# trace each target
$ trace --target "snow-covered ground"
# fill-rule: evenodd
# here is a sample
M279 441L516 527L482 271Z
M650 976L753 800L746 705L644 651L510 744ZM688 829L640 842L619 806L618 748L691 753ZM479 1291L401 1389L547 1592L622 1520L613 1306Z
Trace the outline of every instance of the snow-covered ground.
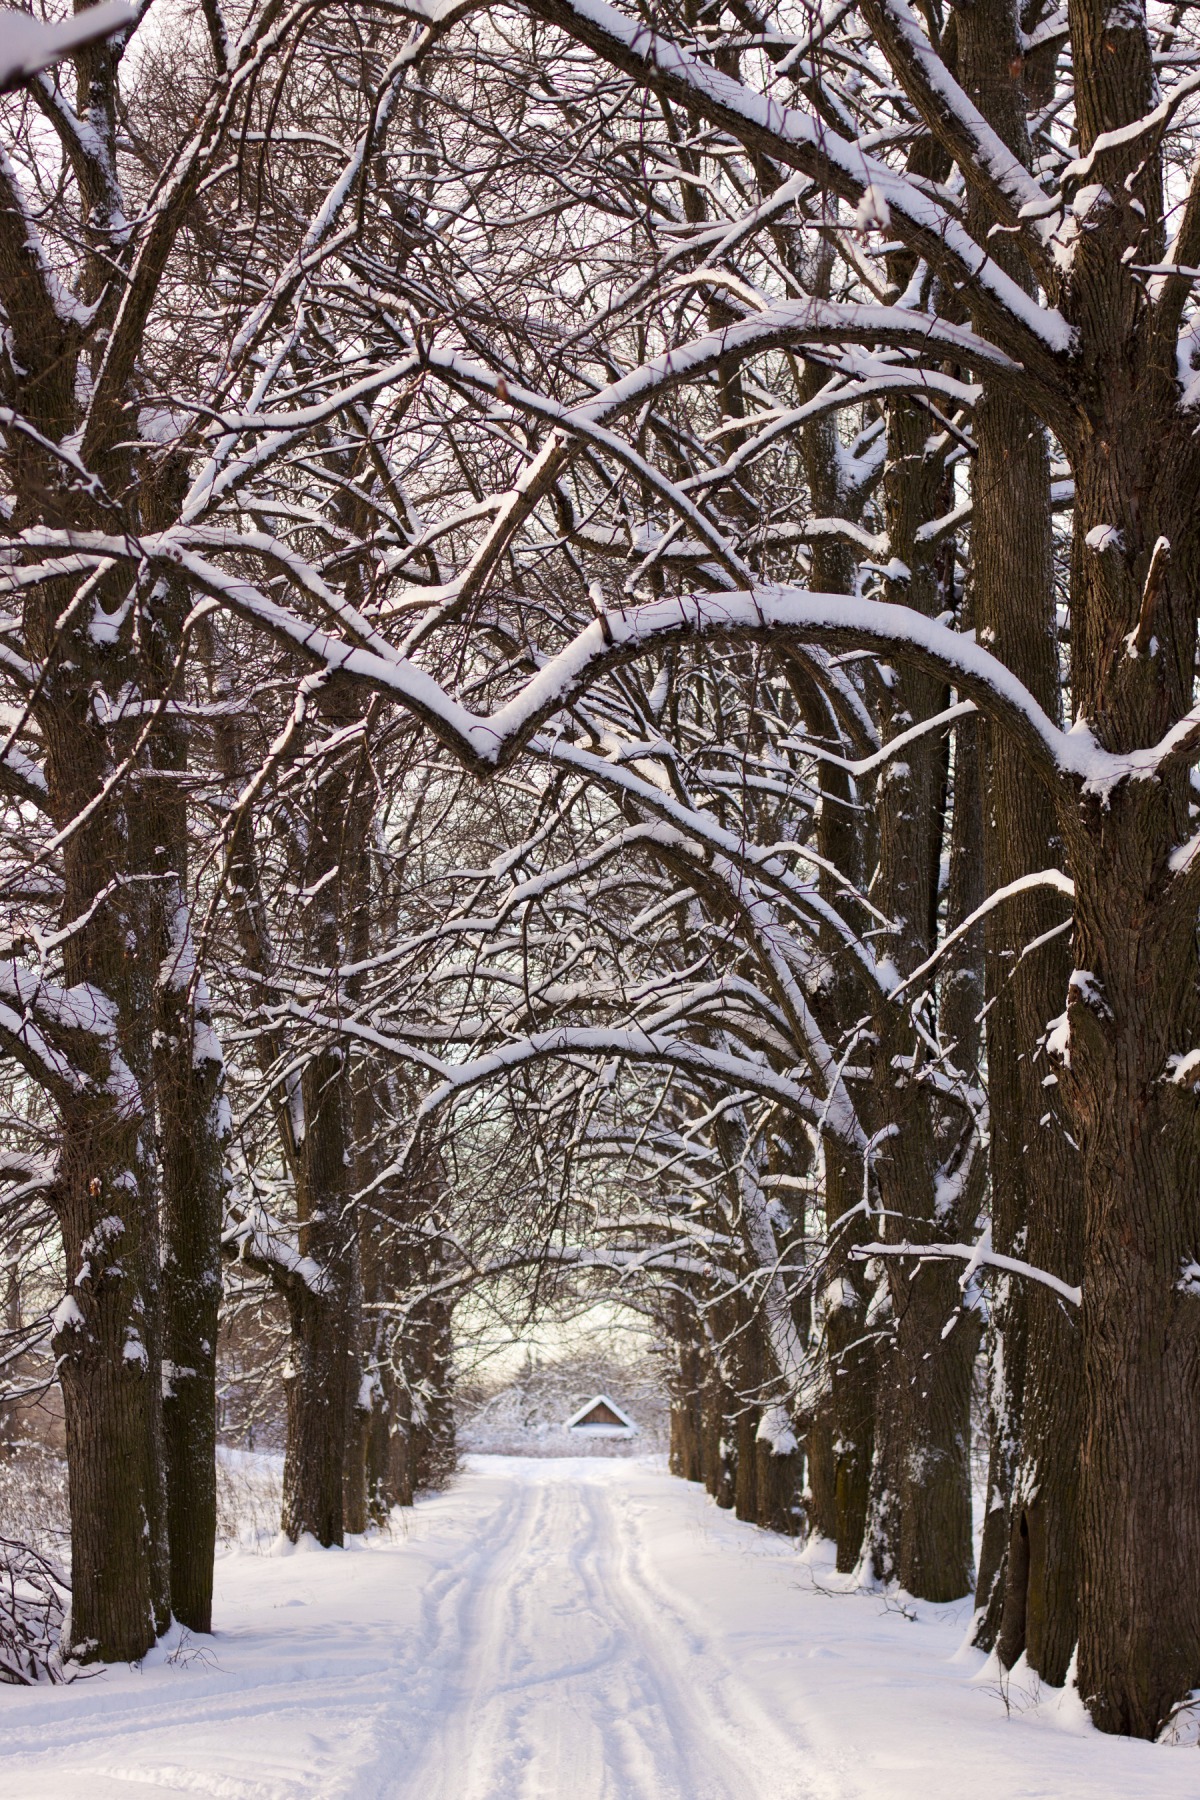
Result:
M0 1793L8 1800L149 1800L152 1795L203 1795L246 1800L899 1800L1193 1800L1200 1786L1198 1752L1103 1738L1087 1728L1074 1695L1034 1698L1014 1679L1006 1704L974 1653L959 1653L968 1608L912 1606L836 1591L825 1560L717 1512L700 1490L671 1479L655 1461L473 1458L451 1492L421 1502L398 1532L341 1552L299 1551L283 1557L236 1549L217 1563L217 1636L158 1649L140 1669L114 1669L65 1689L0 1690Z

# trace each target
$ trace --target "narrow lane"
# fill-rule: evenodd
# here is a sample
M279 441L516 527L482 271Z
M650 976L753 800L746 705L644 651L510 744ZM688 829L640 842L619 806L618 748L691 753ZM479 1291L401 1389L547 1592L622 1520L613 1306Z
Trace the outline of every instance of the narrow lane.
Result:
M433 1652L445 1675L425 1753L395 1788L396 1800L632 1800L738 1800L759 1794L791 1800L778 1785L779 1756L771 1756L771 1775L759 1765L769 1724L708 1652L701 1662L682 1622L656 1602L645 1586L620 1486L604 1479L603 1466L545 1461L509 1475L495 1547L437 1622ZM809 1791L798 1780L789 1792L798 1798Z

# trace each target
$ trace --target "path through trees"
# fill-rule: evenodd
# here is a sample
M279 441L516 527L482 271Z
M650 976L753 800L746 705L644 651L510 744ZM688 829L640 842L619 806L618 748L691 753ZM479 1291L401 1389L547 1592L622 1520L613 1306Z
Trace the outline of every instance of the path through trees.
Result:
M1071 1675L1101 1730L1155 1738L1200 1684L1200 1510L1200 949L1196 311L1200 56L1185 8L1039 4L611 8L597 0L403 0L180 4L24 80L4 101L0 209L2 499L0 984L6 1404L57 1384L70 1474L72 1599L63 1665L141 1658L170 1623L210 1624L218 1409L284 1416L286 1535L334 1546L453 1468L455 1321L620 1304L642 1319L671 1369L674 1469L750 1522L833 1539L840 1572L938 1604L974 1596L974 1642L1058 1687ZM971 1441L990 1442L978 1569L972 1537Z

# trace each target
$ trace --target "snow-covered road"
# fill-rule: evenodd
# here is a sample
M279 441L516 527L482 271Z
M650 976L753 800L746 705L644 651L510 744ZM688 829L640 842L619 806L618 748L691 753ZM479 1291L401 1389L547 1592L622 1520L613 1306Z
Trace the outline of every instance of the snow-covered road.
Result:
M765 1785L787 1756L788 1742L655 1582L630 1495L620 1479L627 1463L567 1465L550 1461L523 1465L509 1479L476 1568L460 1571L436 1602L438 1614L431 1640L443 1648L442 1684L427 1745L399 1793L437 1800L492 1800L501 1796L555 1795L660 1800L740 1800L749 1791L808 1794L811 1787L794 1780L782 1790Z
M1086 1727L1073 1696L1037 1699L1017 1676L1005 1704L971 1652L958 1655L967 1609L889 1606L875 1596L839 1593L821 1558L720 1514L701 1492L640 1461L474 1458L452 1491L419 1504L404 1532L342 1552L224 1556L218 1566L216 1638L156 1651L139 1670L114 1670L65 1690L0 1690L0 1794L7 1800L148 1800L151 1795L209 1795L235 1800L823 1800L1179 1800L1196 1795L1196 1752L1102 1739Z

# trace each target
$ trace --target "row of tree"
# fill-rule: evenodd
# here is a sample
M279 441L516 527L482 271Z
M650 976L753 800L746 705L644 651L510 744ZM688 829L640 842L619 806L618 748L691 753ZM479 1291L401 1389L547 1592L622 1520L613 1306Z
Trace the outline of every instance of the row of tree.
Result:
M985 1340L987 1470L976 1640L1080 1690L1101 1728L1153 1736L1200 1679L1200 1152L1196 661L1200 184L1191 186L1200 59L1184 10L1086 0L774 7L408 0L401 6L203 0L84 51L5 101L0 207L5 555L1 1041L7 1057L4 1240L35 1298L8 1333L13 1369L50 1344L67 1414L75 1653L136 1658L169 1618L209 1622L221 1263L234 1307L265 1290L286 1310L286 1530L337 1542L451 1456L451 1313L467 1292L535 1307L601 1291L649 1313L675 1354L673 1466L760 1522L833 1535L840 1564L938 1601L970 1592L972 1375Z

